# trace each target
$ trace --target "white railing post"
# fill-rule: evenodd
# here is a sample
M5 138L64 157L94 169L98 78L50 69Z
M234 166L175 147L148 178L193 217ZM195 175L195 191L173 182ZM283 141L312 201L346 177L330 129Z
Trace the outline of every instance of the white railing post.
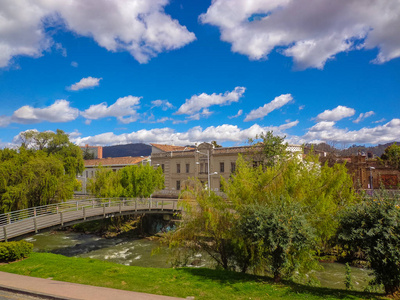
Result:
M103 203L103 217L105 217L105 203Z
M95 206L94 204L94 200L92 200L92 208L96 207Z
M62 228L64 224L63 219L63 212L58 213L60 214L60 221Z
M173 201L173 206L172 211L175 211L175 201Z
M162 200L161 209L163 212L164 208L164 200Z
M86 220L86 211L85 207L82 208L83 214L83 220Z
M121 214L122 209L122 205L120 201L119 206L119 213Z
M59 204L58 206L57 204L56 209L57 215L59 212Z
M7 239L7 235L6 226L3 227L4 238L5 242L9 241Z
M7 216L7 224L11 224L11 220L10 213L8 213Z
M137 211L137 199L135 199L135 211Z

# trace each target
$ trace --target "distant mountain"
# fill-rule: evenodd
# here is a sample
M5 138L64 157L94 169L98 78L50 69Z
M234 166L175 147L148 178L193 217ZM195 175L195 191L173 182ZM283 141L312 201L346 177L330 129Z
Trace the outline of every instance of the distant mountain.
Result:
M107 146L103 147L103 156L104 158L109 157L121 157L130 156L134 157L145 156L149 156L151 153L151 146L146 144L140 143L134 143L136 144L117 145L111 146Z

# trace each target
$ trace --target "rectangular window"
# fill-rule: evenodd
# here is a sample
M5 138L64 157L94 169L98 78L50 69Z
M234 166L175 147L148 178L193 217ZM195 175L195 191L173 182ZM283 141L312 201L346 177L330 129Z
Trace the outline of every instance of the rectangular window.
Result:
M220 162L220 173L224 173L224 162Z
M180 164L177 164L177 173L180 173Z
M190 164L186 164L186 173L189 173L190 171Z
M231 173L234 173L236 169L236 162L231 162Z
M181 183L178 179L178 181L176 181L176 190L180 190L181 188Z

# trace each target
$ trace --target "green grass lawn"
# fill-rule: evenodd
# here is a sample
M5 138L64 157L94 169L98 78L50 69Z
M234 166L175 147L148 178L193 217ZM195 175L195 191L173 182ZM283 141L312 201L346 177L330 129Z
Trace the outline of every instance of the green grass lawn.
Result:
M357 292L349 292L342 290L305 286L288 282L284 284L274 284L269 277L264 277L219 270L188 268L166 269L134 267L111 263L93 259L73 258L47 253L32 253L29 259L0 266L0 271L44 278L51 278L55 280L127 290L155 294L165 295L185 298L192 295L196 299L225 299L229 300L238 299L372 299L380 298L375 295Z

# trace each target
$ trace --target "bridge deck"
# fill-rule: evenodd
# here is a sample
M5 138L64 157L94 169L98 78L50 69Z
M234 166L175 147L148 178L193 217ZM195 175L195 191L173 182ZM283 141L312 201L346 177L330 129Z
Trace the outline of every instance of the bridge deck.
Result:
M177 200L167 199L121 199L95 199L76 201L71 201L62 203L36 207L4 214L0 214L0 241L6 241L13 238L45 229L56 227L62 227L87 221L121 215L150 213L171 214L180 210L177 205Z

